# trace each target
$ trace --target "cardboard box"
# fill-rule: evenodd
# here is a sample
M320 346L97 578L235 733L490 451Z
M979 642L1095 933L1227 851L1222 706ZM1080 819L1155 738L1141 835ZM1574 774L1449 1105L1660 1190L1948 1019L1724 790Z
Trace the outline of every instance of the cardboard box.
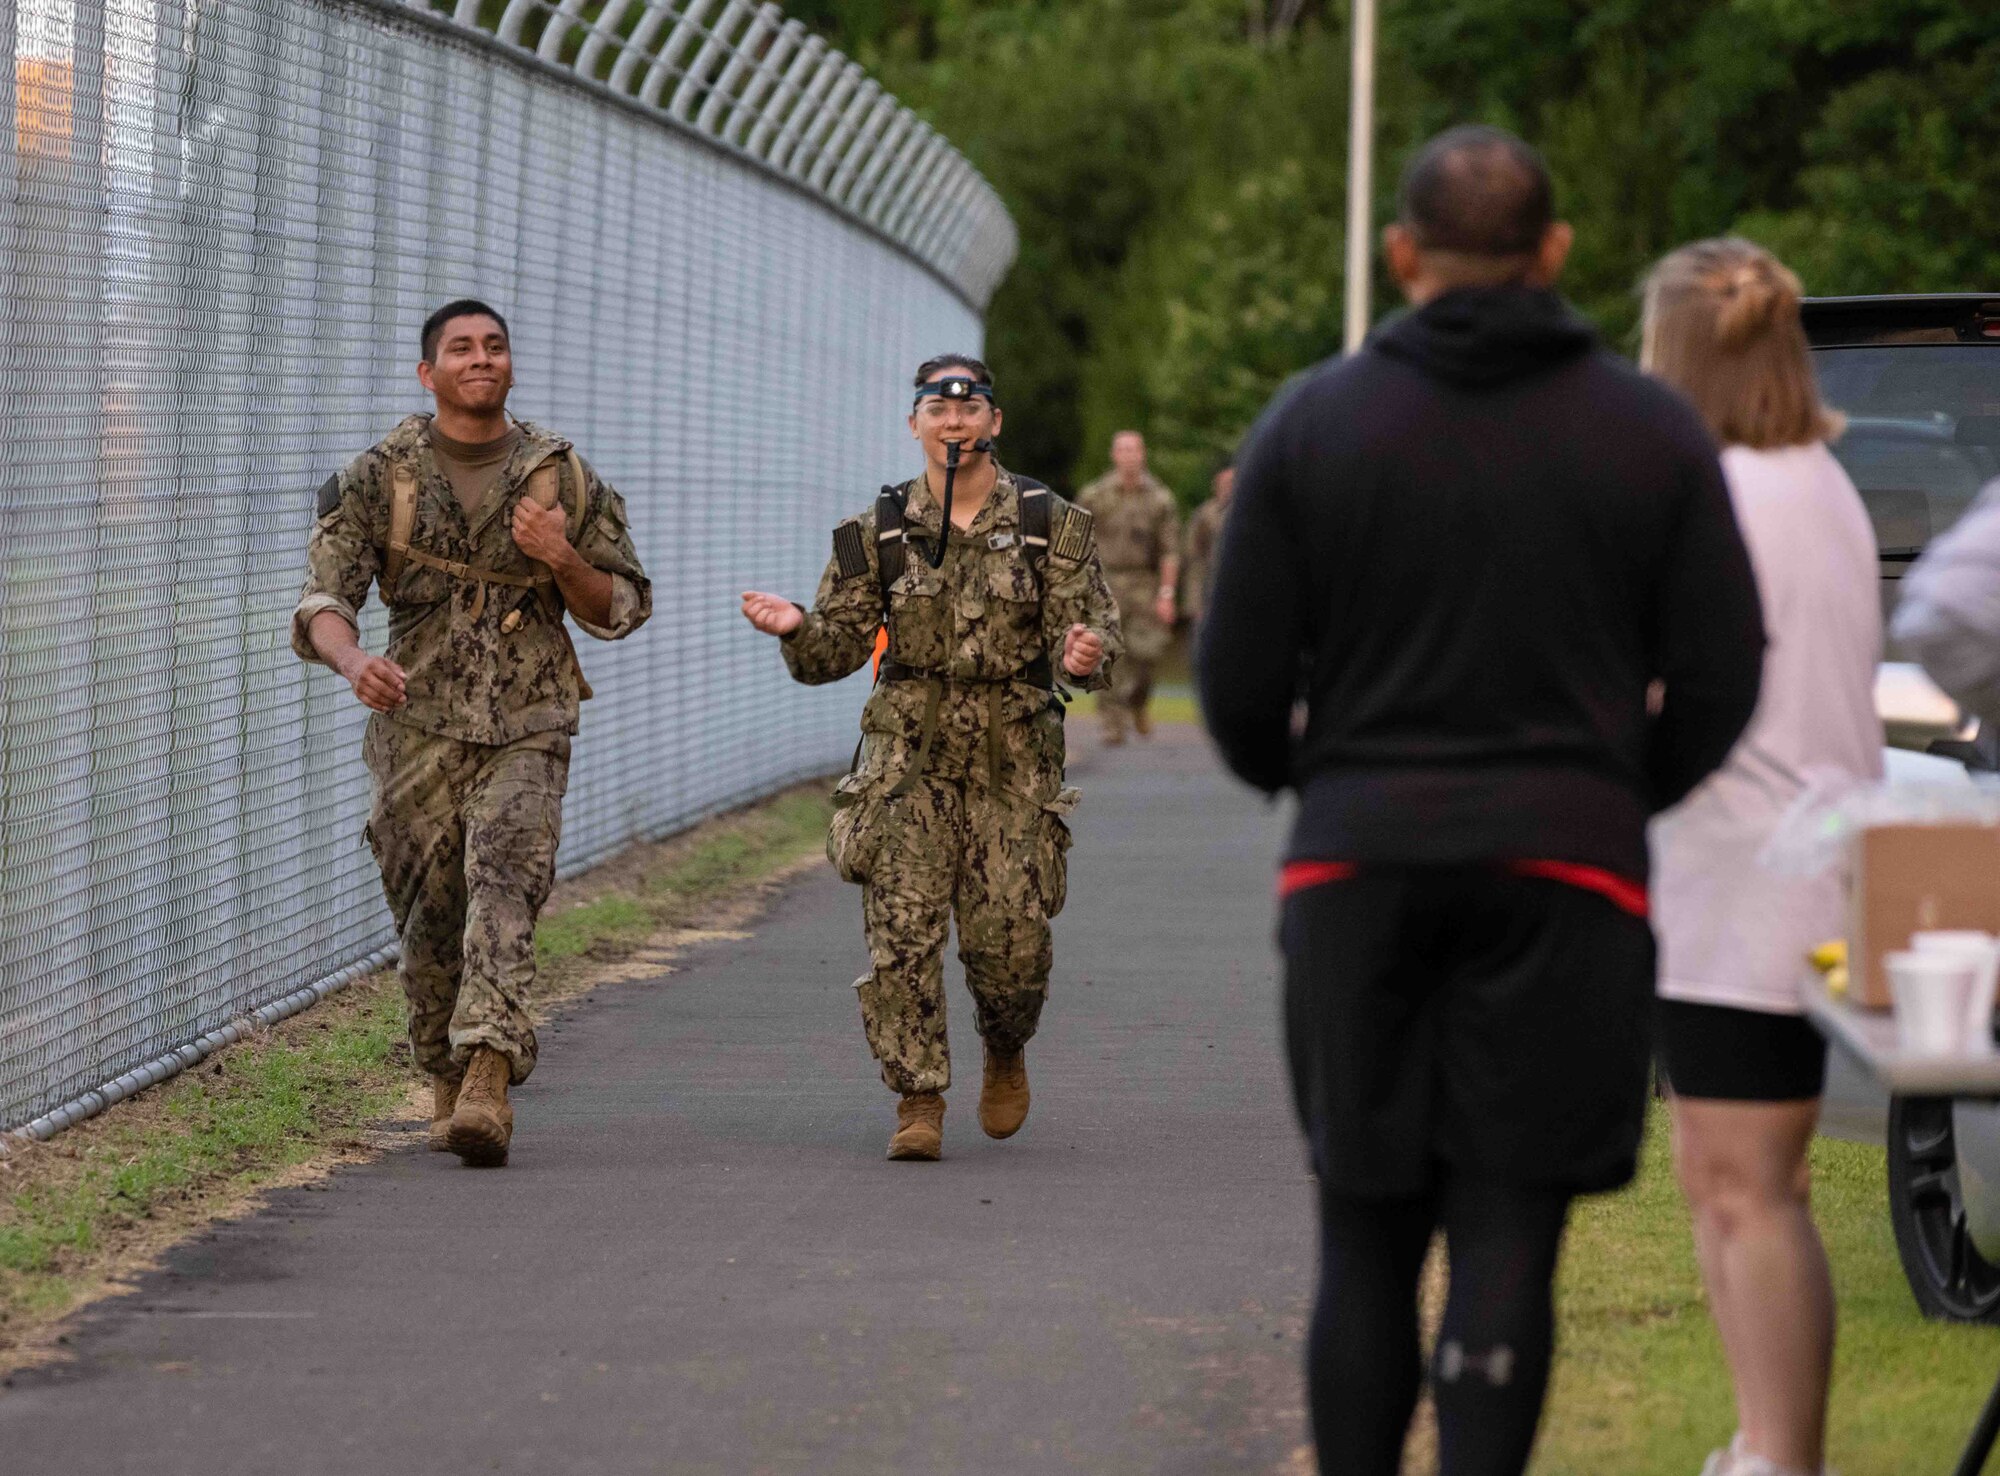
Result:
M1851 1001L1866 1008L1889 1009L1892 1001L1883 956L1906 949L1914 932L1931 929L1978 929L2000 934L2000 828L1969 824L1881 825L1862 831L1855 843L1849 926Z

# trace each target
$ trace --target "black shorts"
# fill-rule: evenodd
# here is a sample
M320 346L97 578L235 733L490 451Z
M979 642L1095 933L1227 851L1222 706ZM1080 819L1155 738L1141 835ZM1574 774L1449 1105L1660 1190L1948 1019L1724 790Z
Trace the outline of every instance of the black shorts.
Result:
M1826 1071L1826 1044L1817 1030L1802 1017L1662 998L1656 1003L1660 1066L1674 1094L1691 1099L1773 1102L1818 1098L1823 1094Z
M1370 868L1295 891L1284 903L1280 939L1286 959L1286 1028L1296 1105L1325 1187L1360 1198L1408 1197L1431 1189L1439 1164L1516 1185L1588 1192L1618 1187L1633 1176L1649 1093L1655 953L1650 925L1602 895L1554 880L1514 875L1486 866Z

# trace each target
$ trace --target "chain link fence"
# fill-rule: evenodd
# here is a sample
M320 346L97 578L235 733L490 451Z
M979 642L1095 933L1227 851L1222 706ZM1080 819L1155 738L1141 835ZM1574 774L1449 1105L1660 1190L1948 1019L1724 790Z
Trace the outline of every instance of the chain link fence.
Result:
M9 425L0 467L0 1125L46 1134L201 1057L256 1012L274 1019L387 958L392 933L361 830L368 794L358 754L364 713L338 677L295 661L285 637L319 482L425 401L414 379L417 328L429 307L465 293L494 300L514 327L518 412L573 437L627 500L657 601L652 624L619 646L580 643L598 697L586 706L565 820L565 871L843 761L862 693L806 692L734 611L743 587L811 593L832 525L912 463L902 424L908 373L928 353L979 349L982 306L1014 255L1014 229L989 187L944 140L775 7L732 0L489 0L434 6L375 0L0 0L0 51L11 55L0 168L0 387ZM369 606L363 639L381 649L381 609Z

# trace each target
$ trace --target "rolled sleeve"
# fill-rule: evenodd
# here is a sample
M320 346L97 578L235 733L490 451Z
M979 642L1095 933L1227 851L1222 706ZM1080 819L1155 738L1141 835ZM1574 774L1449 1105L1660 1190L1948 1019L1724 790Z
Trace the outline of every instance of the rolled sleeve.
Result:
M360 635L359 611L381 566L381 557L371 520L366 491L372 484L372 460L364 455L321 488L321 513L308 540L305 579L291 622L291 647L300 660L319 665L327 664L311 644L310 627L315 616L330 611L339 615Z
M590 565L612 576L611 621L603 626L589 622L570 612L578 627L597 640L611 641L625 638L643 625L652 613L651 587L632 541L626 507L621 495L586 465L586 473L593 485L590 514L576 545L578 554Z
M608 571L612 580L611 619L608 625L597 625L583 618L572 609L571 614L579 628L592 637L604 641L615 641L629 635L649 618L651 611L650 584L637 582L621 573Z
M359 615L354 605L335 593L308 591L301 599L293 615L291 626L291 645L294 652L301 660L314 664L327 665L310 640L310 626L319 613L336 613L353 628L358 639L360 631Z

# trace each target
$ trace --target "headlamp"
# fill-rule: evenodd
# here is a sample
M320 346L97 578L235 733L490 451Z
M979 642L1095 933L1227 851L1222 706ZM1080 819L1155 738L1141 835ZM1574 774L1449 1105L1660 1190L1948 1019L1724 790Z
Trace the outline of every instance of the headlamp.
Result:
M967 376L951 376L928 381L917 390L913 407L927 398L935 397L956 401L963 401L975 397L985 398L989 403L995 403L993 387L990 383L973 379Z

